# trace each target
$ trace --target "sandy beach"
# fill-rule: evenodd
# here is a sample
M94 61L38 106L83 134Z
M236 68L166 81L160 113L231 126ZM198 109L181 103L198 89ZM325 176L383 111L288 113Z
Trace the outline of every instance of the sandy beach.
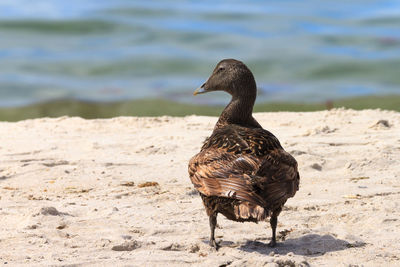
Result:
M216 252L208 246L209 230L208 218L200 200L188 177L187 165L190 158L199 151L204 139L211 133L217 117L119 117L111 119L86 120L74 117L47 118L0 124L0 263L9 265L98 266L182 266L186 265L217 266L400 266L400 113L394 111L333 109L329 111L296 113L292 112L257 113L253 116L266 128L277 136L285 149L298 160L301 179L300 189L294 198L289 200L279 218L278 231L279 243L275 249L267 246L271 236L269 223L240 223L229 221L220 215L216 232L217 241L222 240L221 249Z

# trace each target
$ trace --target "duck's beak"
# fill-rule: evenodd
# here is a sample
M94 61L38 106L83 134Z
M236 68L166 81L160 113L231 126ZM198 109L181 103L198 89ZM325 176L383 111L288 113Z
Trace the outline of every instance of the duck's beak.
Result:
M196 89L193 93L193 95L203 94L204 93L209 92L207 91L206 91L204 87L205 87L205 82L204 84Z

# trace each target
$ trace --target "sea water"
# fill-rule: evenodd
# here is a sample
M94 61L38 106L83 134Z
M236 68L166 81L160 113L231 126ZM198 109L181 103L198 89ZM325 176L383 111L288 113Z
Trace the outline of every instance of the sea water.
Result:
M307 102L373 94L400 94L400 1L394 0L321 0L300 1L296 0L252 1L236 0L212 1L154 0L150 1L108 0L0 0L0 106L15 106L55 99L69 98L93 101L113 101L143 98L164 98L184 102L217 104L226 102L227 95L216 93L193 98L192 92L207 79L217 62L224 58L234 58L244 61L254 73L259 90L258 101L296 101Z

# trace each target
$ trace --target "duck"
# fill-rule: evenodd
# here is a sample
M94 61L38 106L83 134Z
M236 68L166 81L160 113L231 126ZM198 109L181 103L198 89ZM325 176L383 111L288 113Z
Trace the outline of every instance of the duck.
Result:
M223 59L216 66L207 81L194 91L194 95L202 94L217 91L223 91L231 95L231 101L223 110L210 136L206 138L198 154L191 158L188 165L189 177L194 187L200 195L209 219L210 233L210 246L218 250L220 246L215 239L215 230L217 223L217 215L221 214L230 220L238 222L252 222L269 221L272 232L272 236L268 246L276 247L276 230L279 216L286 201L295 195L299 188L300 177L297 162L293 156L286 152L275 135L262 127L253 116L253 109L257 94L257 86L253 75L249 68L241 61L233 59Z

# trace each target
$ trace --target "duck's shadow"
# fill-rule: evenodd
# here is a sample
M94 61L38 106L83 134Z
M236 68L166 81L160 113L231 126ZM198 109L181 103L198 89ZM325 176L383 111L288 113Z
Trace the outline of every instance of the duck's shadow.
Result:
M366 245L366 243L358 241L352 243L344 240L338 239L330 235L307 234L298 238L288 239L282 242L279 242L276 247L272 248L268 246L268 239L265 243L258 241L252 241L248 240L245 244L240 245L239 249L248 252L256 252L267 255L273 252L276 254L286 254L291 252L297 255L315 256L319 256L324 254L328 252L344 250L349 248L356 247L361 247Z

